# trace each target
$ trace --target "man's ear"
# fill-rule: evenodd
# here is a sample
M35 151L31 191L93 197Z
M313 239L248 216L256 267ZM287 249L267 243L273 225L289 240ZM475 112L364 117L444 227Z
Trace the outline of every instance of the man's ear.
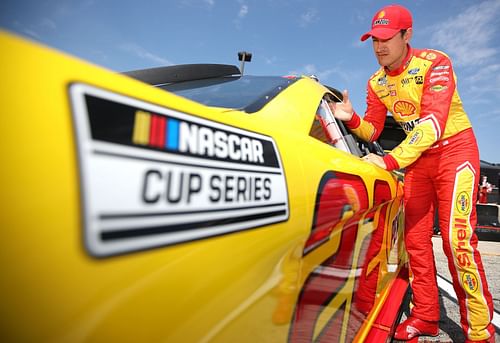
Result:
M404 36L405 43L409 43L410 39L411 40L413 32L412 28L411 27L407 29Z

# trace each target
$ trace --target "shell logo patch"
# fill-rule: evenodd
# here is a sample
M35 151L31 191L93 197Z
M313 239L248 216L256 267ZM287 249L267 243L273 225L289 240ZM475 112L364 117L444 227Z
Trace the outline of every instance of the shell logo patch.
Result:
M381 11L381 13L380 11L378 17L379 19L384 17L385 15L385 11Z
M474 294L478 289L479 285L477 277L474 274L467 272L462 275L462 284L464 289L470 294Z
M416 109L415 105L410 102L403 100L399 100L394 104L393 109L393 113L396 113L402 117L410 116L416 113Z
M463 191L458 194L458 195L456 199L456 208L459 213L463 215L468 215L470 212L470 208L471 204L470 197L468 193L464 191Z

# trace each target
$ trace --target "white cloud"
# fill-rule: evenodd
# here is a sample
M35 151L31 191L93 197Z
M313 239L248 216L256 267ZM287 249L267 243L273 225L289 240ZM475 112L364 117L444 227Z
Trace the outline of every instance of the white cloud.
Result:
M238 30L242 29L242 22L243 20L247 15L249 11L249 8L247 4L242 0L238 0L238 2L240 5L240 7L237 16L233 21L234 24Z
M432 33L431 42L444 50L451 55L456 66L464 66L473 61L475 68L479 64L489 61L499 52L498 48L492 41L498 29L498 19L500 15L500 1L496 0L491 0L476 4L464 10L464 12L430 28Z
M301 27L305 27L312 23L317 21L319 19L318 14L318 10L314 8L311 8L301 15L299 20L299 24Z
M494 121L500 121L500 110L498 109L494 109L490 111L475 111L473 115L472 114L473 118L477 124L484 127L488 127L492 125Z
M134 43L125 43L120 46L121 49L130 53L135 56L163 66L171 65L174 64L170 61L162 57L150 52L138 45Z
M215 0L182 0L177 4L182 7L201 8L207 8L208 6L209 10L215 6Z
M496 79L496 88L500 89L500 80L499 76L500 72L500 64L493 64L482 68L478 68L469 76L465 80L472 83L476 83L488 80Z
M12 22L14 26L18 31L38 40L41 40L44 35L43 33L48 30L56 30L56 24L51 20L47 18L43 18L42 20L36 23L32 23L25 25L16 20Z
M40 26L46 28L53 30L56 30L57 28L57 27L54 21L48 18L43 18L41 21Z
M276 55L271 57L264 57L265 63L271 65L275 63L276 63L277 59Z
M314 75L318 78L320 82L328 84L333 81L335 75L340 79L346 81L353 78L352 72L348 74L344 69L338 68L330 68L322 70L318 69L315 64L307 64L302 67L298 70L294 70L289 72L288 74L293 75L305 75L309 76Z
M458 79L458 88L462 95L462 88L464 90L463 94L468 95L467 105L484 105L495 106L500 100L498 94L500 94L500 65L497 64L492 65L477 69L470 73L464 78L462 80Z
M25 33L25 34L38 40L41 40L41 36L36 32L35 31L28 28L23 28L21 31Z
M239 18L244 18L248 13L248 6L245 4L243 4L240 9L238 15Z

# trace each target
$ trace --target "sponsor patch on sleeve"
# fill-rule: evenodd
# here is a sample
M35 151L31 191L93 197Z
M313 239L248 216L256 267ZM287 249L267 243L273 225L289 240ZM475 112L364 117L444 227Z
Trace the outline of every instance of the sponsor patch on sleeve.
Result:
M145 102L83 84L74 84L69 87L78 144L83 204L85 244L90 254L101 257L207 238L286 221L289 215L288 195L285 177L278 150L274 140L270 137Z

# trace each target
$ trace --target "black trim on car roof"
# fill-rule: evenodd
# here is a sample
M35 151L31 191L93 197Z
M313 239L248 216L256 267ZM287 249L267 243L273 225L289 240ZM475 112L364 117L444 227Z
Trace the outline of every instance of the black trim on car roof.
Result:
M157 85L202 79L213 78L228 76L240 76L241 74L239 68L233 65L219 64L185 64L179 65L161 67L123 72L123 74L152 85Z
M261 109L268 103L273 99L280 93L289 86L297 81L300 78L295 78L291 79L286 79L286 83L283 85L278 86L269 91L269 92L256 101L247 106L242 109L247 113L253 113L258 111Z

